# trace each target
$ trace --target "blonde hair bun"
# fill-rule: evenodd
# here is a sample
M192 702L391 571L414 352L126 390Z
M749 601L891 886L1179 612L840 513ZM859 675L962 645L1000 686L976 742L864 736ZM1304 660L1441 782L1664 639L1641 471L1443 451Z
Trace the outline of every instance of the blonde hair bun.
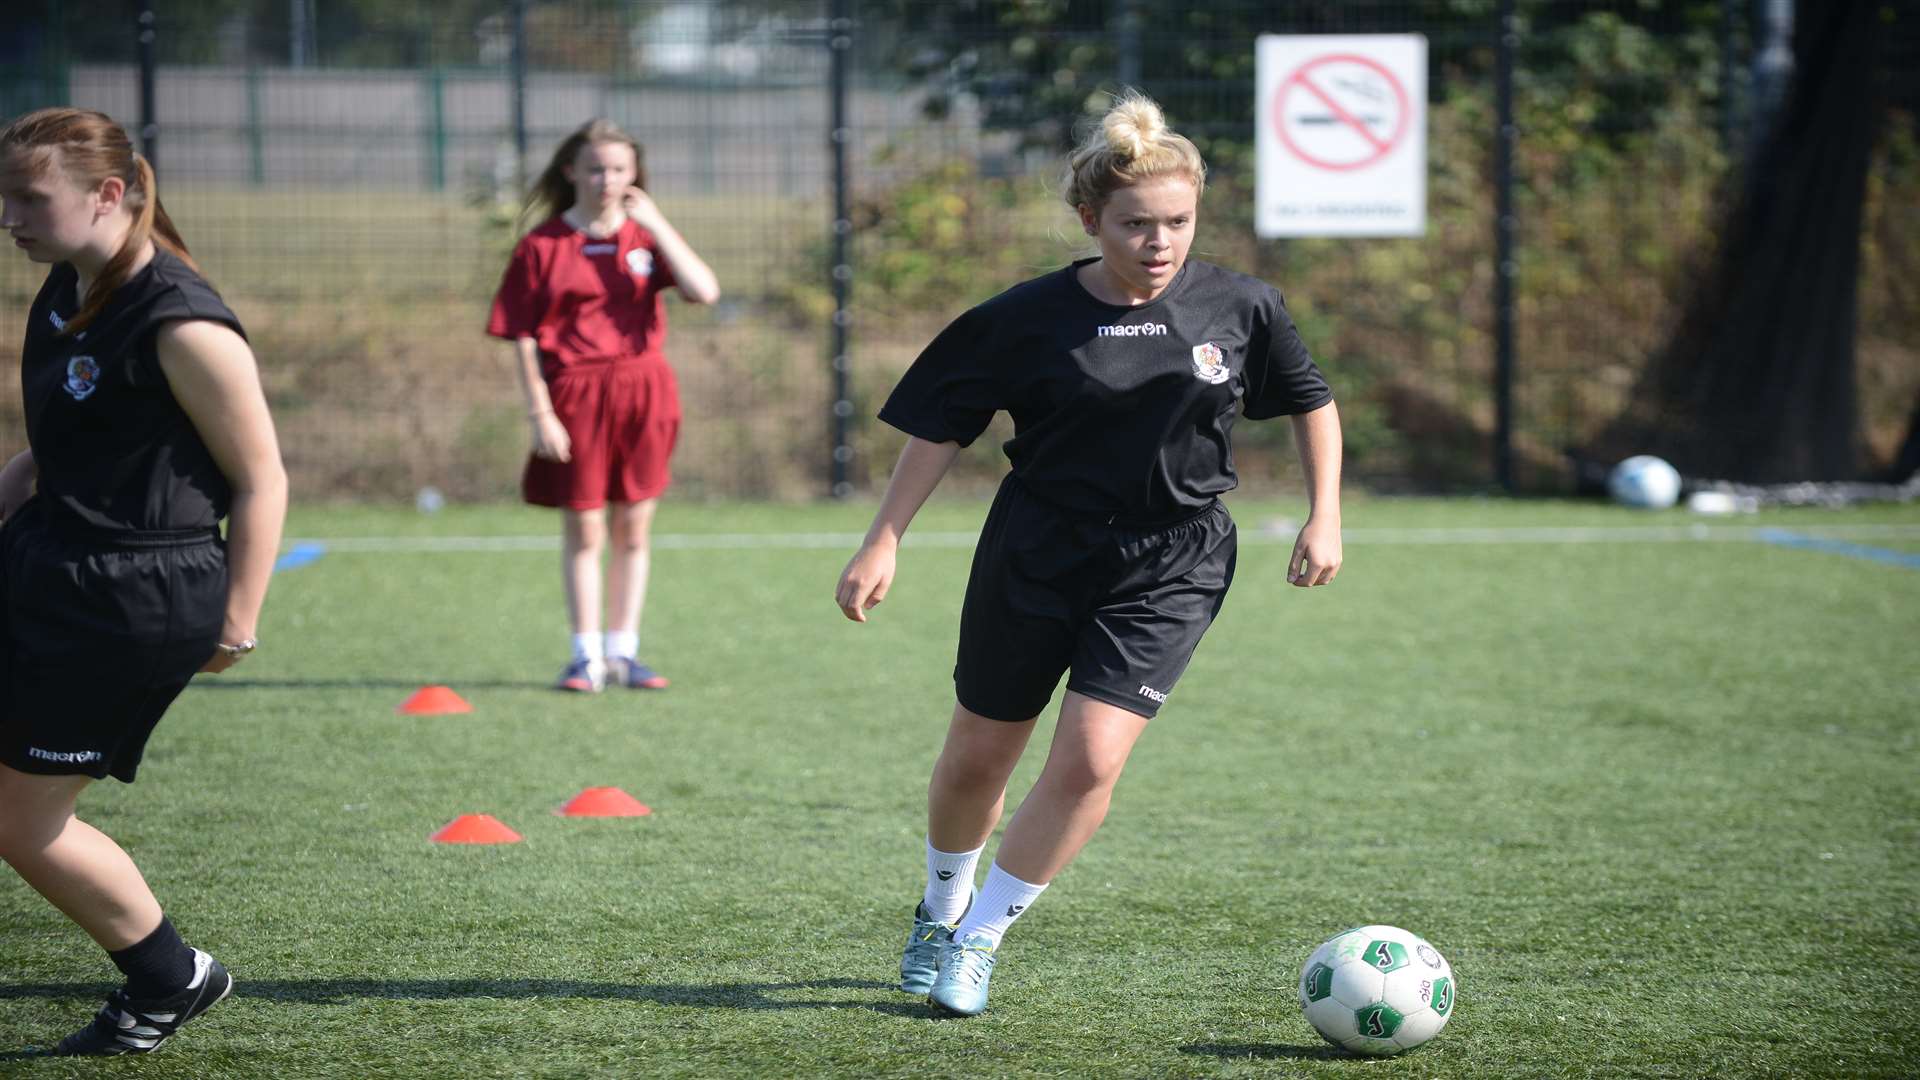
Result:
M1130 160L1136 160L1147 155L1168 131L1163 112L1155 102L1137 92L1131 92L1119 99L1101 120L1101 128L1107 147L1118 156Z
M1096 125L1088 124L1070 157L1063 185L1064 200L1071 206L1089 205L1098 211L1117 189L1167 175L1185 176L1193 182L1197 191L1204 191L1206 166L1195 144L1169 127L1161 107L1141 91L1129 89L1119 94Z

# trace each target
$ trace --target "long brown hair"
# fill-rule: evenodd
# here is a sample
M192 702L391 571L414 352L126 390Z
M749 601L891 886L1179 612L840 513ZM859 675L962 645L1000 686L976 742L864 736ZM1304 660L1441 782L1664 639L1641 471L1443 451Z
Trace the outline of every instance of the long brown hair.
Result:
M124 205L132 212L133 222L122 244L90 286L78 313L67 322L62 332L71 334L85 328L129 277L133 261L149 239L198 271L185 243L162 206L150 162L134 151L126 131L103 112L60 107L37 110L20 116L0 130L0 157L10 167L24 170L38 178L57 165L67 178L85 190L94 190L110 177L119 177L125 185Z
M516 232L524 231L528 225L565 212L574 205L576 196L574 184L565 174L565 169L572 165L583 147L591 144L618 143L626 145L633 151L635 166L635 185L643 190L647 188L646 172L641 146L635 138L607 119L597 118L588 122L567 137L556 149L549 163L536 180L526 197L516 222Z

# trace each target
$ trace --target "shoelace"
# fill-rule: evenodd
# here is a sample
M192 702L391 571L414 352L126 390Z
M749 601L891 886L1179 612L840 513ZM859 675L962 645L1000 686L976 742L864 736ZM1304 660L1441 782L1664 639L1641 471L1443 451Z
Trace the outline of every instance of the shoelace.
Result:
M970 945L963 945L958 947L956 979L963 979L971 985L978 985L992 968L994 955L993 950Z

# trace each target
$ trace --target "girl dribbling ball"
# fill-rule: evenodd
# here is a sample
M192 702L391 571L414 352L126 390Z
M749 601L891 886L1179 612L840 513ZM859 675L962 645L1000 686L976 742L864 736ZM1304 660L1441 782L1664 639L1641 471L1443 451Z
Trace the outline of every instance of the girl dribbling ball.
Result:
M1298 336L1278 292L1262 281L1188 258L1206 169L1193 143L1168 129L1157 104L1131 92L1120 99L1070 157L1066 197L1100 254L1013 288L959 316L915 360L878 415L909 436L872 526L838 582L835 600L847 618L861 622L889 591L900 537L959 452L1005 409L1016 429L1005 450L1012 464L983 526L963 603L955 677L957 704L929 786L926 883L900 963L900 989L927 996L937 1014L968 1016L983 1011L1002 936L1093 837L1135 741L1166 702L1223 601L1235 567L1236 528L1218 496L1236 486L1228 435L1235 418L1292 417L1312 507L1291 554L1287 580L1302 588L1330 583L1341 565L1339 490L1341 433L1331 392ZM973 889L977 863L1001 816L1008 780L1063 673L1068 683L1043 773L1007 827L983 886Z
M605 119L583 125L560 144L528 196L522 217L546 217L518 242L493 304L486 332L512 343L533 443L521 484L525 501L562 511L562 570L572 635L572 658L556 683L557 690L596 693L608 683L635 689L664 689L669 682L638 657L639 625L650 569L649 535L658 500L669 484L669 461L682 420L676 378L664 355L666 289L674 288L691 303L713 304L720 296L718 280L648 196L640 145ZM609 550L603 635L601 554Z

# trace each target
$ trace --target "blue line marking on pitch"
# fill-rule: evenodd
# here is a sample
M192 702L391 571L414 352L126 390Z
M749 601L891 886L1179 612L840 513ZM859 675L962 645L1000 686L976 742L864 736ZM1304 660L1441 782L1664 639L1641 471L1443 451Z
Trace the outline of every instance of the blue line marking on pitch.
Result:
M275 573L308 565L319 559L326 551L325 545L316 543L298 543L277 559L273 569Z
M1920 570L1920 555L1837 540L1810 537L1778 529L1763 529L1757 535L1760 540L1775 545L1842 555L1874 561L1908 569Z

